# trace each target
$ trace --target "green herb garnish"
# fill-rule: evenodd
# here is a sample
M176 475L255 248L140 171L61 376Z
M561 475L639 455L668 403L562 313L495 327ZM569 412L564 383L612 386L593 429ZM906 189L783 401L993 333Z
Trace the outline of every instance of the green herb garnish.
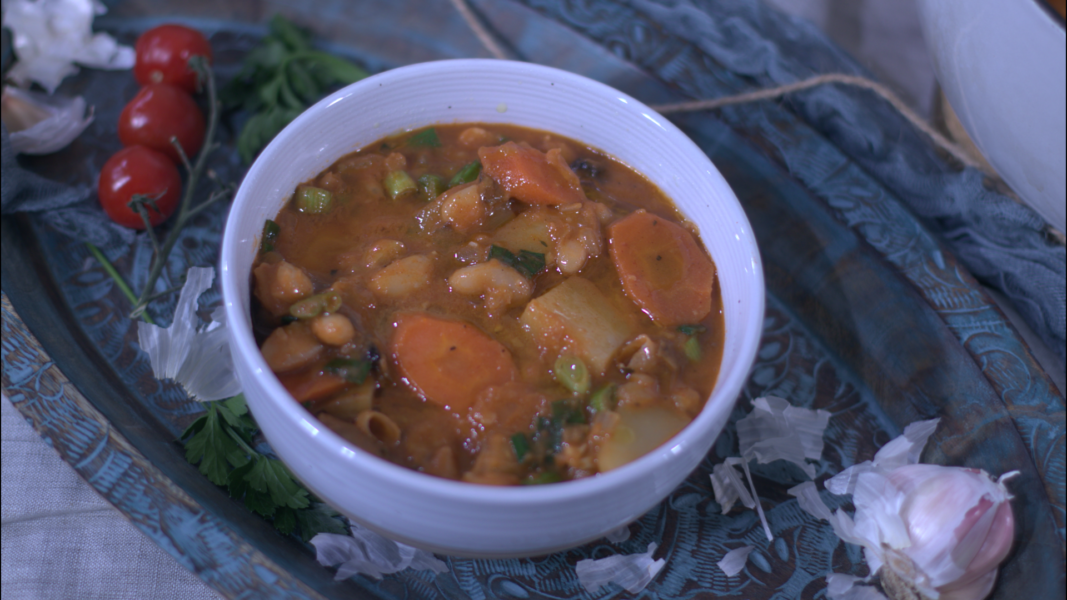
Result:
M194 465L215 484L226 487L231 497L242 501L248 509L268 519L283 535L298 532L305 542L321 532L345 534L346 526L340 515L324 505L315 501L309 491L299 483L281 461L267 456L254 449L252 441L258 429L249 413L242 394L226 400L206 403L207 412L188 427L180 438L185 447L187 460Z
M708 329L704 326L699 324L688 324L686 325L681 325L677 327L677 331L685 335L690 336L699 333L703 333Z
M264 224L260 248L261 252L272 252L275 248L274 244L281 232L280 226L275 222L269 219L267 219Z
M533 475L531 475L522 481L522 485L540 485L554 483L562 482L562 476L557 471L551 470L545 470Z
M408 138L406 142L406 146L417 147L425 147L436 148L442 146L435 128L431 127L415 134Z
M366 77L367 72L346 60L312 48L310 32L297 26L283 17L276 15L270 22L268 34L257 47L248 53L237 76L227 85L222 94L224 104L228 109L241 108L250 114L237 139L238 152L245 162L251 162L255 155L283 128L311 104L319 100L332 86L349 84Z
M526 435L522 433L516 433L511 437L510 441L519 463L521 463L529 451L530 449L529 441Z
M528 278L532 278L545 269L545 255L542 253L537 253L526 250L521 250L516 254L505 248L496 245L492 245L489 254L489 259L496 259L513 268Z
M474 181L478 176L481 170L482 166L479 161L474 161L461 168L451 179L448 184L449 188Z
M350 383L358 385L362 384L371 369L371 363L365 360L338 358L332 360L326 364L324 370L330 373L341 377Z

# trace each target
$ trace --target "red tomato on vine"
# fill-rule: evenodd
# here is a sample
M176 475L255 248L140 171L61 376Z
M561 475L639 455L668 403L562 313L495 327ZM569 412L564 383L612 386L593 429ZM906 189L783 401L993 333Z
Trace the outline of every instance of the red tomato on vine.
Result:
M98 197L105 212L116 224L135 229L145 229L143 219L129 204L135 195L143 195L153 199L152 203L145 203L152 227L162 223L177 209L181 195L181 179L177 167L168 157L153 149L144 146L134 145L123 149L108 159L101 171L98 187Z
M205 133L204 117L199 108L188 93L172 85L160 83L145 85L125 107L119 117L118 130L120 141L126 146L143 145L167 154L175 163L180 163L180 156L169 140L175 136L187 157L193 157L202 145Z
M181 88L190 93L196 93L198 86L197 73L188 67L188 60L193 56L204 56L210 63L212 56L210 44L203 34L193 29L178 24L165 24L146 31L138 39L135 45L135 54L134 77L142 85L157 83L167 83Z

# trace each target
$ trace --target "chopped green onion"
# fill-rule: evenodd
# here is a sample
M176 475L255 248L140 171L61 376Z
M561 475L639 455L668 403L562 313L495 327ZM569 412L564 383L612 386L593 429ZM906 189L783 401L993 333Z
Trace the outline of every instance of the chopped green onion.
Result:
M324 302L322 298L316 295L306 298L295 303L289 309L290 315L298 319L310 319L315 317L322 313L324 308Z
M428 174L424 174L418 178L417 182L420 191L425 197L427 202L434 200L447 189L443 178L436 175Z
M406 145L414 147L427 147L436 148L442 146L435 128L432 127L416 133L407 139Z
M331 289L318 295L323 298L323 308L326 313L331 313L337 312L341 306L343 302L341 295L335 290Z
M270 252L274 250L274 243L281 232L280 227L277 223L269 219L267 219L264 224L260 250L262 252Z
M562 477L558 472L554 471L541 471L541 472L527 477L522 483L525 485L539 485L562 482Z
M684 352L688 359L693 362L699 361L701 357L701 349L697 337L691 336L686 341L683 346Z
M545 269L545 254L525 250L521 250L517 255L509 250L500 246L492 245L490 251L488 258L491 260L496 259L513 268L528 278L532 278Z
M511 438L511 444L516 455L518 462L522 462L529 450L529 442L525 434L521 433L516 433Z
M394 200L404 195L417 191L418 188L415 182L406 172L397 170L388 173L384 179L383 184L390 198Z
M332 360L326 364L324 370L332 374L340 376L348 382L358 385L362 384L369 373L371 369L370 363L364 360L341 358L337 358Z
M300 319L310 319L315 317L324 312L329 313L335 312L342 306L342 298L339 293L332 289L319 294L308 297L297 302L292 305L289 312L291 316Z
M561 355L556 360L554 366L554 375L557 381L572 392L579 395L588 392L591 382L591 378L587 368L583 361L578 357L571 355Z
M594 392L589 401L589 405L592 410L597 413L613 409L614 405L614 399L616 386L613 384L608 384Z
M689 336L699 333L705 332L707 330L705 326L698 324L689 324L687 325L681 325L677 327L677 330L683 334Z
M329 210L333 200L333 195L330 191L320 188L309 186L303 186L298 190L297 197L297 208L302 212L313 214L320 214Z
M448 183L449 188L474 181L480 173L482 166L479 161L475 161L466 165L457 172Z
M280 317L280 321L282 325L287 325L295 322L299 320L298 318L291 315L292 314L288 314Z

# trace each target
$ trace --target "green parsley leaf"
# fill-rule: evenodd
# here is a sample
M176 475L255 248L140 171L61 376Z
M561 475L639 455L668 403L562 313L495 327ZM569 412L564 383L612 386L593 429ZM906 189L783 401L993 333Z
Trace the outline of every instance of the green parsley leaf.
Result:
M206 414L193 421L183 432L178 439L183 440L203 429L206 424L208 419Z
M216 485L225 485L229 479L229 464L227 459L238 449L237 444L226 431L220 419L218 411L214 404L209 404L208 412L204 425L186 442L186 459L193 464L199 463L199 471Z
M252 468L245 477L251 488L259 492L268 492L272 501L278 506L287 506L295 509L304 508L309 505L308 491L297 483L287 468L280 460L261 457L256 457Z
M707 330L705 326L698 324L689 324L685 325L681 325L677 327L677 331L678 331L685 335L690 336L695 334L704 332Z
M442 146L435 128L431 127L415 134L407 139L406 145L412 147L425 147L436 148Z
M288 535L294 532L297 526L297 511L286 507L280 507L277 511L273 520L273 525L278 531L284 535Z
M292 475L286 466L278 460L265 456L254 449L251 442L257 429L242 394L226 400L206 403L207 413L192 423L182 435L186 449L186 458L193 464L199 463L201 472L218 485L225 485L232 498L243 502L246 508L272 521L273 525L284 535L298 533L305 542L321 532L345 534L348 530L345 521L337 512L317 500Z
M532 278L545 269L545 254L524 250L520 250L517 255L509 250L500 246L492 245L489 254L489 259L496 259L513 268L521 274L528 278Z
M308 542L318 533L332 533L344 535L348 533L347 527L341 515L327 505L319 502L314 502L306 509L295 511L296 518L300 536L304 542Z
M270 23L270 30L258 46L247 54L239 72L220 93L223 104L229 110L240 108L250 115L238 134L237 147L242 160L249 162L286 125L334 86L345 85L366 77L367 72L346 60L312 48L312 34L280 16L275 16Z

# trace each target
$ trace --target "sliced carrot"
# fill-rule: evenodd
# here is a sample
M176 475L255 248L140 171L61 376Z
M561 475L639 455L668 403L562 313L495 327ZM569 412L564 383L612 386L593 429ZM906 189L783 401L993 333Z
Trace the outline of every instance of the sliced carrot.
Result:
M278 375L280 381L290 394L300 403L322 399L339 392L347 383L345 379L331 373L323 372L321 368L313 368L295 372Z
M469 323L432 317L424 313L405 313L398 318L392 342L393 356L404 379L421 396L458 414L464 414L480 392L487 387L506 383L516 379L517 370L508 349Z
M567 204L584 201L585 197L578 178L562 158L558 149L550 150L548 155L532 148L521 146L513 142L508 142L500 146L479 148L479 156L484 172L494 179L514 198L530 204Z
M714 264L691 233L679 225L640 209L608 227L610 252L625 292L636 304L658 324L668 326L700 322L710 311L715 272Z

